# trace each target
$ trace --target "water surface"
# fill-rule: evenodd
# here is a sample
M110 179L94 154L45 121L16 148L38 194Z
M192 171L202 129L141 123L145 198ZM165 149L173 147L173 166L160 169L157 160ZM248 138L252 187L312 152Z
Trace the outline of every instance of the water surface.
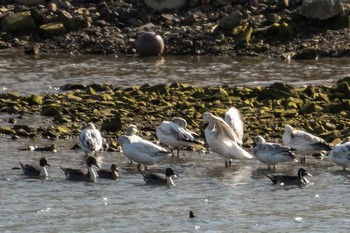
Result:
M131 56L87 56L51 55L25 56L21 54L1 54L2 60L0 64L1 79L0 86L0 92L18 91L22 94L35 93L55 92L62 85L75 83L88 84L96 83L101 84L107 83L120 87L128 87L147 83L152 84L179 82L202 86L234 85L245 86L268 85L276 81L288 83L294 85L316 85L331 84L340 78L350 74L349 59L321 59L317 61L294 61L270 59L250 58L217 57L209 56L175 56L142 58Z

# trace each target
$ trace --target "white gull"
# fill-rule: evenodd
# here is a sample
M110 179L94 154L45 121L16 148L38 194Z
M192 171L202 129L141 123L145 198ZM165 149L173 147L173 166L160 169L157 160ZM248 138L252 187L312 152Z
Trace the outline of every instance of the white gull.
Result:
M336 164L343 167L343 170L347 170L345 169L350 166L350 137L347 137L343 142L334 146L330 153L330 159Z
M198 140L199 135L192 131L188 129L187 128L187 124L186 120L180 117L175 117L170 121L163 121L156 129L156 134L160 142L165 145L170 146L171 150L173 148L177 148L177 155L179 158L179 153L180 147L188 146L189 145L198 144L202 145L205 143L199 139Z
M281 145L277 143L268 143L262 136L258 136L254 139L253 148L253 153L256 158L261 162L267 165L270 170L272 165L275 170L275 165L282 162L294 161L298 162L295 156L291 151L291 148L286 146Z
M203 114L203 119L209 123L205 130L205 136L206 140L212 151L224 157L225 161L225 166L231 165L231 159L250 159L254 157L243 149L237 142L237 135L235 131L222 119L208 112Z
M81 148L86 153L84 154L88 155L88 153L92 153L93 155L97 155L97 152L101 151L103 147L103 139L100 132L95 126L93 123L88 123L85 129L81 131L79 138Z

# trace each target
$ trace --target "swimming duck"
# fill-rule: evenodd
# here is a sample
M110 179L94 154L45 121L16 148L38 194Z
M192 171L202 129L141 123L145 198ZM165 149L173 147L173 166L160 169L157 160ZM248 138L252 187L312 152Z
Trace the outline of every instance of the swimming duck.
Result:
M116 180L118 178L119 178L118 170L116 164L112 164L110 170L102 169L98 170L97 173L99 178L105 179L109 179Z
M342 142L334 146L330 153L330 159L336 164L340 166L342 166L344 171L346 170L346 168L350 166L350 137L348 137Z
M139 164L138 169L139 171L142 175L146 184L153 185L162 185L175 186L175 184L172 179L172 175L173 176L177 177L178 176L176 172L171 168L166 168L165 172L165 176L157 174L152 173L144 174L141 169L141 167Z
M28 164L24 165L19 161L20 164L22 168L24 175L26 175L32 177L47 177L48 175L48 173L45 167L46 166L50 166L48 163L46 158L41 158L39 162L40 167L35 166L31 165Z
M129 159L136 162L136 163L144 165L147 170L147 165L153 165L163 160L172 154L172 152L165 149L147 140L138 141L134 141L130 140L129 136L123 135L118 138L118 143L122 146L123 152L124 155Z
M298 174L297 176L279 175L275 175L271 176L267 174L263 173L266 176L274 183L272 184L276 184L278 183L282 185L293 185L302 186L306 185L310 183L306 178L305 176L311 176L309 177L313 176L305 170L307 169L301 168L298 170Z
M283 144L290 147L294 149L303 156L304 156L303 160L305 161L305 156L307 155L311 155L322 152L323 151L331 151L332 148L328 145L327 145L326 141L321 138L304 131L300 130L296 130L291 126L286 124L284 133L282 137Z
M86 160L87 172L84 171L80 169L63 168L61 165L60 167L64 172L67 180L78 181L85 181L94 182L96 179L97 175L92 166L93 165L99 168L96 158L92 157L93 156L88 156Z
M273 167L274 170L277 163L292 161L298 162L295 155L291 152L291 148L286 146L281 145L277 143L267 143L265 139L261 136L257 136L254 140L253 147L253 153L255 156L259 161L268 165L268 169L271 169L271 164Z
M236 140L237 144L241 145L243 144L244 128L244 118L242 114L237 108L233 107L231 107L225 112L224 121L232 128L236 135Z
M208 122L208 124L205 130L205 136L206 140L212 151L224 157L225 161L225 167L231 165L231 159L250 159L254 157L243 149L238 143L239 140L235 131L222 119L208 112L203 114L203 119Z
M91 123L88 123L85 129L81 131L79 138L81 148L86 153L84 154L88 155L88 153L92 153L93 155L97 155L97 152L101 151L103 148L103 139L99 130L97 129L96 128L94 124L90 122Z
M180 117L175 117L170 121L163 121L156 129L156 134L160 142L177 150L177 157L179 157L180 146L181 147L182 147L195 144L203 145L205 143L199 139L199 135L192 131L188 129L187 128L187 124L186 120Z

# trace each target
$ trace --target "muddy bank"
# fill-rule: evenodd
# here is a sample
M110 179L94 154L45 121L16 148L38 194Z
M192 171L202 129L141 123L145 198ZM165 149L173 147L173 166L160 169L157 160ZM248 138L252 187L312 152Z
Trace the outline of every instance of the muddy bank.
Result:
M318 57L348 57L350 53L349 35L350 31L349 1L342 1L341 7L332 7L336 11L331 15L311 16L301 13L302 1L298 0L281 1L271 0L258 1L224 0L198 1L200 0L176 1L185 3L180 8L157 10L144 3L149 1L140 1L136 0L124 1L88 1L38 1L43 4L28 4L35 1L6 0L2 1L1 14L1 24L0 49L19 49L31 54L36 53L104 54L136 54L135 42L140 34L146 31L155 31L164 38L165 47L164 54L212 55L285 57L299 59L314 59ZM327 8L325 12L333 12Z
M322 86L294 87L280 83L275 83L266 87L200 87L177 83L169 85L158 85L152 86L146 85L124 89L110 85L66 85L61 88L62 92L55 94L22 96L15 92L0 95L0 112L16 115L0 123L0 132L3 136L15 139L20 137L29 138L40 137L50 139L77 137L85 122L94 122L106 138L114 139L124 133L129 124L136 124L142 137L155 141L155 128L164 120L169 120L173 117L180 116L187 120L189 128L203 135L205 124L202 119L203 113L209 111L214 114L222 117L227 109L232 106L237 107L243 113L245 120L245 131L244 144L249 148L255 136L262 135L270 140L280 142L283 131L286 124L314 133L332 144L338 143L345 137L350 136L350 86L350 77L340 80L335 86ZM23 118L32 118L35 113L48 118L47 126L37 128L20 123ZM115 141L110 140L112 148L116 146Z

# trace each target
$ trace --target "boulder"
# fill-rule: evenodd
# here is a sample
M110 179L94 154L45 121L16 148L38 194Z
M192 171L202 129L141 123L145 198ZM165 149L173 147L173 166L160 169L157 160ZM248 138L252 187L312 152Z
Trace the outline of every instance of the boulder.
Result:
M5 16L2 20L2 25L3 31L10 32L21 32L26 31L28 32L35 31L37 28L33 18L32 17L30 12L21 12L19 13L9 14Z
M225 30L231 30L235 27L239 25L242 18L242 15L240 11L238 9L231 14L222 18L219 22L219 27Z
M51 23L45 24L40 26L40 31L41 35L47 38L50 38L55 36L60 35L67 33L67 31L63 24L58 22L53 22Z
M303 0L301 5L298 9L298 13L306 17L306 18L324 20L337 16L342 14L344 10L342 5L341 0Z
M185 6L187 2L187 0L144 0L144 2L146 5L148 7L155 10L160 11L167 9L173 9Z
M14 2L20 5L31 6L44 5L46 4L46 0L14 0Z

